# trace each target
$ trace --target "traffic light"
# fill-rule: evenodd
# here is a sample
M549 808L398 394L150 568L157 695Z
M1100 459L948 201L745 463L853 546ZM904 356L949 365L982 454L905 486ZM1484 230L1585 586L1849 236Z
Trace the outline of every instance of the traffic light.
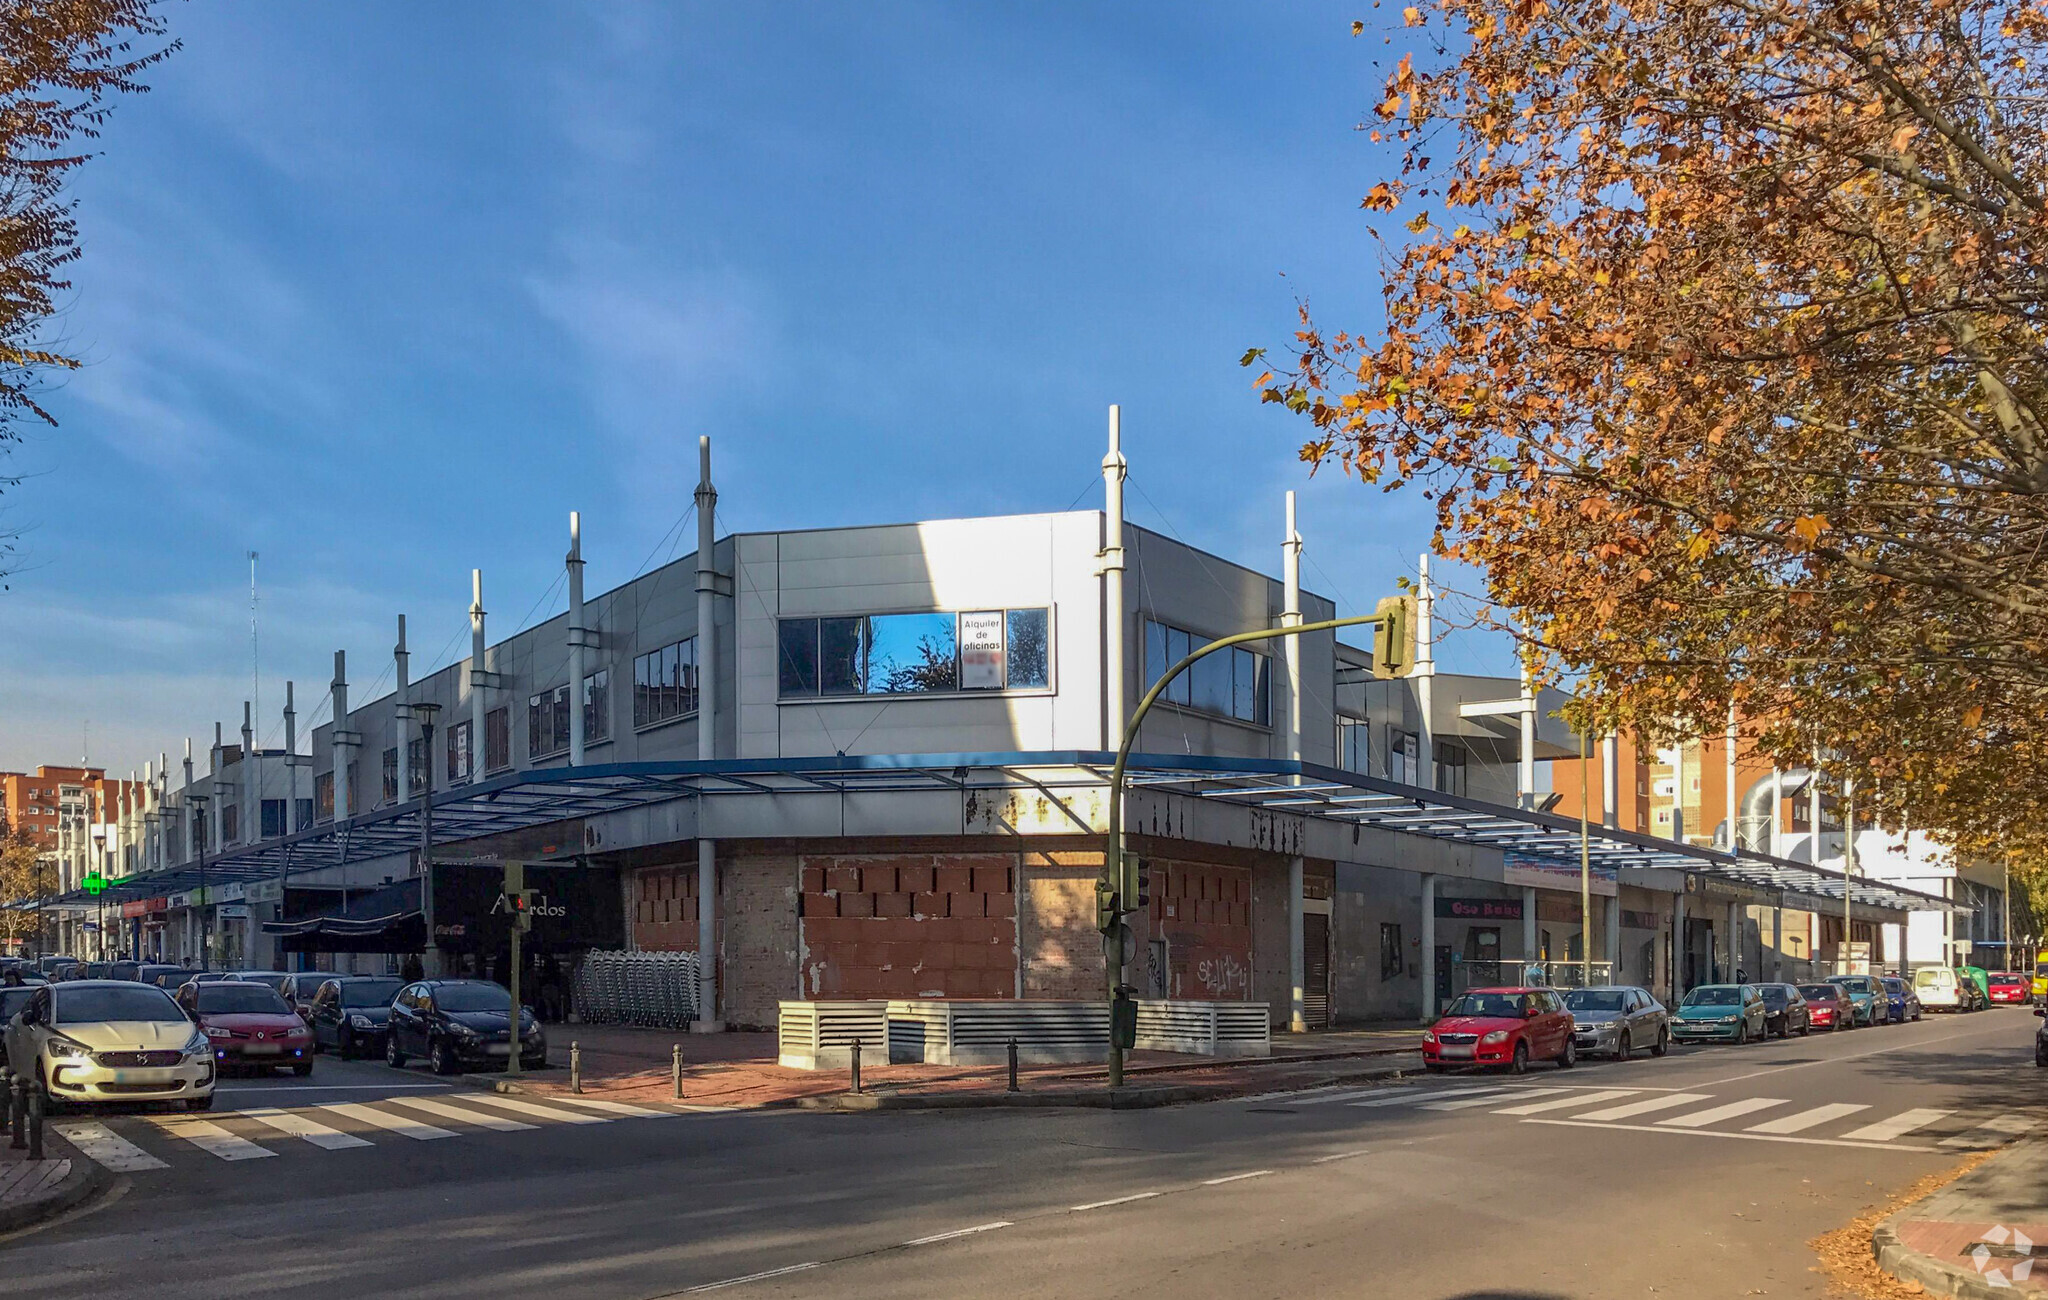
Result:
M1098 931L1106 935L1112 932L1120 922L1118 903L1120 896L1106 876L1098 879L1096 886L1097 900Z
M1380 621L1375 626L1373 671L1376 678L1387 679L1406 677L1414 669L1418 615L1416 598L1410 593L1381 598L1374 612Z
M533 917L533 901L537 891L529 890L507 891L505 898L505 909L511 920L512 927L522 933L531 932Z
M1148 861L1141 858L1135 861L1136 908L1141 911L1149 907L1151 899L1151 875Z

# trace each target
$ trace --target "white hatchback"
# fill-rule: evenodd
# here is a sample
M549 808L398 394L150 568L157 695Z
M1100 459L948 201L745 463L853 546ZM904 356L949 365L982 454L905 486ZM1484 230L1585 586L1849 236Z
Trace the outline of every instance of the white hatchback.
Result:
M129 981L86 980L41 987L6 1025L5 1042L10 1073L36 1081L50 1099L78 1103L107 1102L184 1101L187 1110L205 1110L211 1107L215 1077L212 1048L207 1037L162 989Z

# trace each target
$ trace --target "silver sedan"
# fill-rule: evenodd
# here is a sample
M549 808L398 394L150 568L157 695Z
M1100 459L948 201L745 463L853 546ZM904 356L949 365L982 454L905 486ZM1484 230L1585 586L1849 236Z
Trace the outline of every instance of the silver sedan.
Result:
M1647 1047L1654 1056L1665 1055L1670 1039L1667 1010L1645 989L1633 986L1600 986L1568 990L1564 995L1566 1006L1573 1016L1575 1047L1581 1053L1609 1054L1623 1061L1637 1049Z

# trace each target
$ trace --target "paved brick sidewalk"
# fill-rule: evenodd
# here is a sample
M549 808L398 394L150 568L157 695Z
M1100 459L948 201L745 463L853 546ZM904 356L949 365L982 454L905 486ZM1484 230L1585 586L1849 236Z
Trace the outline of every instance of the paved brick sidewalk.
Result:
M1875 1229L1872 1244L1881 1266L1897 1277L1919 1284L1935 1295L1966 1297L2048 1295L2048 1138L2023 1140Z
M107 1184L108 1174L95 1162L75 1157L64 1140L50 1133L46 1137L45 1159L39 1162L28 1161L25 1150L12 1150L5 1135L0 1135L0 1232L12 1231L32 1224L78 1204Z
M747 1107L787 1105L846 1092L849 1072L787 1070L776 1064L776 1042L773 1034L740 1032L704 1035L613 1026L561 1025L550 1027L551 1070L521 1077L517 1088L541 1094L568 1091L570 1043L579 1045L584 1092L622 1099L672 1097L671 1053L680 1046L683 1059L683 1101L696 1105ZM1194 1086L1219 1093L1311 1086L1300 1080L1321 1080L1360 1072L1391 1073L1419 1046L1419 1029L1372 1027L1274 1037L1274 1056L1264 1061L1225 1061L1160 1052L1137 1052L1128 1060L1129 1082L1149 1087ZM862 1070L864 1090L918 1095L1002 1091L1007 1081L1004 1068L890 1064ZM1029 1066L1020 1071L1020 1085L1027 1091L1074 1091L1105 1088L1107 1078L1101 1066ZM474 1077L482 1087L505 1082L497 1075Z

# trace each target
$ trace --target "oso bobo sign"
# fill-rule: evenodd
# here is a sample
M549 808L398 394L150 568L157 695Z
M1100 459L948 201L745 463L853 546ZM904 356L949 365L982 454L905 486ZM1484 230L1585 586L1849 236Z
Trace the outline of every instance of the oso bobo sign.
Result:
M624 945L624 912L617 869L564 864L526 864L522 884L530 896L530 926L521 939L523 945L538 952ZM442 949L491 952L509 946L513 917L506 904L504 867L497 863L436 864L432 864L435 943Z

